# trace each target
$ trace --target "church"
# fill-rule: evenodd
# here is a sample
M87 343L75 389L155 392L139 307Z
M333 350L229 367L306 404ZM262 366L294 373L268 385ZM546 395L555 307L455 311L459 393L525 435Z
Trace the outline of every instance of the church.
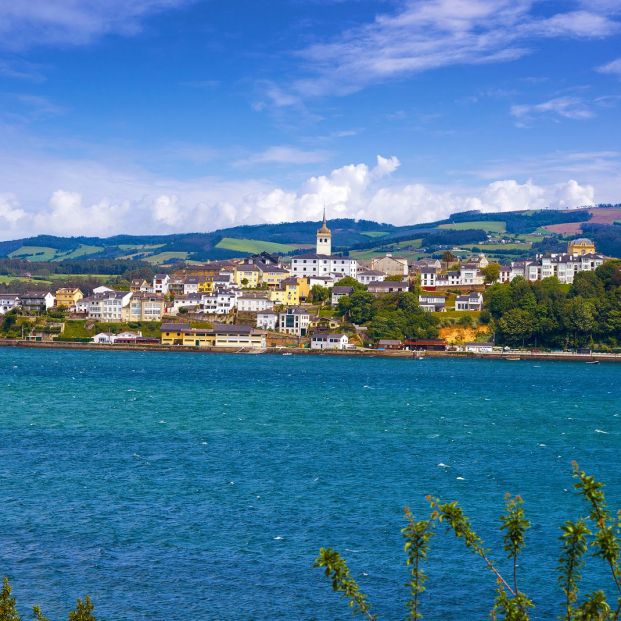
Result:
M292 258L291 267L291 272L294 277L329 276L350 276L357 279L358 264L356 259L332 254L332 234L327 225L326 214L324 209L322 226L316 232L316 253L297 255Z

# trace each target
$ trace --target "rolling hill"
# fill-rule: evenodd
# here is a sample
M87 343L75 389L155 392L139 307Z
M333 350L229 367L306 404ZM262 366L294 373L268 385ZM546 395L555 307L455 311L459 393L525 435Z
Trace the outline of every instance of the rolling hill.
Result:
M494 213L469 212L457 213L442 221L406 226L397 226L363 220L335 219L328 222L333 234L334 250L365 258L391 252L412 258L423 257L449 249L458 255L481 251L495 258L509 260L538 251L561 250L566 238L582 235L592 237L601 251L612 256L621 256L621 205L601 205L597 207L563 211L546 210ZM296 254L313 248L318 222L305 222L240 226L211 232L168 235L119 235L107 238L89 237L59 237L43 235L17 240L0 242L0 258L21 259L32 263L98 260L134 260L160 265L183 261L201 261L245 256L264 251L280 254Z

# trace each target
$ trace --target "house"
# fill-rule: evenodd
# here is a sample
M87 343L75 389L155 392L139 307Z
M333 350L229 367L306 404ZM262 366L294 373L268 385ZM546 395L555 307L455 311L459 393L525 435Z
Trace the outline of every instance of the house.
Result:
M189 324L185 323L162 323L160 331L161 331L161 341L162 345L183 345L184 335L187 331L191 329Z
M254 293L248 292L237 298L237 308L239 312L258 312L272 309L274 306L274 302L265 294Z
M135 293L138 292L148 292L152 290L151 285L144 279L133 279L130 284L130 291Z
M180 308L184 308L190 310L195 310L203 304L205 295L198 293L192 293L192 294L176 296L172 302L170 309L171 314L177 314Z
M458 285L484 285L484 278L479 269L477 264L467 263L460 266Z
M230 348L259 349L266 349L266 335L250 326L242 325L214 324L213 331L215 335L215 347Z
M75 308L76 305L84 296L82 292L79 288L60 288L55 293L56 306L69 309Z
M259 284L261 273L257 266L253 264L245 264L236 266L234 276L235 282L239 287L250 288L257 288Z
M384 257L378 258L374 258L371 262L371 269L374 270L380 271L388 275L393 275L408 276L408 262L406 258L393 257L391 253L387 253Z
M48 309L54 306L55 297L49 292L44 293L32 292L20 294L19 299L21 308L26 311L39 313L40 312L44 312Z
M154 292L164 295L168 294L169 284L171 279L169 275L160 273L161 274L156 274L153 278L153 283L152 287Z
M327 288L332 288L336 281L336 277L332 276L310 276L307 278L310 290L313 286L318 285Z
M126 307L128 306L133 295L132 292L125 292L108 291L84 299L79 302L86 306L86 312L88 317L103 322L122 322L126 313Z
M383 281L377 281L371 282L368 286L368 292L375 294L381 294L403 292L409 292L409 285L407 281L397 281L385 280Z
M115 336L113 333L107 332L97 333L93 338L92 336L92 341L97 344L113 344Z
M333 306L338 304L341 298L351 295L355 289L351 286L334 286L331 291L331 303Z
M445 296L436 294L420 294L419 297L419 305L421 309L427 312L446 312L446 300Z
M286 311L279 313L278 328L278 332L299 336L306 336L307 334L310 322L310 313L304 309L299 307L286 308Z
M579 256L587 254L595 254L596 250L594 242L592 240L585 238L578 238L580 239L571 240L568 244L567 250L567 254L571 255L575 255Z
M436 286L436 281L439 271L439 270L434 267L424 267L419 270L421 281L421 286L429 288Z
M399 350L403 349L403 344L401 340L389 339L380 339L377 344L377 349L392 350Z
M210 294L202 295L202 306L205 313L220 315L226 315L234 311L237 305L237 292L231 289L219 288Z
M493 353L494 343L466 343L465 347L465 351L475 353Z
M113 343L124 344L135 344L142 339L142 331L125 331L117 334L114 337Z
M276 330L278 323L278 314L277 312L269 310L257 312L256 322L256 326L258 329L271 330Z
M408 339L403 343L407 349L429 351L446 351L447 342L442 339Z
M18 307L20 302L18 294L0 293L0 315L3 315L10 311L14 308Z
M386 274L379 270L375 270L363 268L358 268L357 280L362 284L367 285L373 282L378 281L382 281L386 278Z
M258 261L254 263L259 271L259 284L271 288L275 288L279 286L282 281L290 276L290 271L277 264L267 263Z
M311 349L316 350L343 350L347 348L349 343L347 335L340 334L317 333L312 335L311 340Z
M122 314L125 321L160 321L164 313L165 305L164 297L160 294L139 291L132 294L129 302L126 306L122 307Z
M481 311L483 306L483 297L481 293L477 292L472 292L468 294L457 296L455 303L455 311Z
M183 295L195 294L199 292L199 279L196 277L187 277L183 282Z

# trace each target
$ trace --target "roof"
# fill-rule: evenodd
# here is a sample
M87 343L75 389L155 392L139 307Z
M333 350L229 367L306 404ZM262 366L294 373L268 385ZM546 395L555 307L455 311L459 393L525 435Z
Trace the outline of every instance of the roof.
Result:
M477 292L470 292L470 293L463 295L457 296L456 301L464 301L477 300L477 301L482 298L481 294Z
M286 315L284 314L301 315L310 315L310 312L303 308L299 307L290 307L280 314Z
M482 347L493 347L495 343L487 342L472 342L470 343L466 343L465 346L468 347L475 347L473 346Z
M292 257L292 261L295 261L299 259L314 259L337 260L344 260L353 262L357 261L355 258L343 256L335 255L324 255L313 253L306 254L296 255Z
M323 218L323 220L321 228L317 231L318 234L331 235L331 230L327 227L327 223L325 209L324 207Z
M385 274L383 271L364 268L360 268L362 269L358 270L358 275L374 276L375 275L380 276Z
M591 240L587 238L579 238L569 242L570 245L594 245L592 240Z
M402 341L401 340L393 339L380 339L378 342L379 345L401 345Z
M369 290L374 289L385 289L397 287L403 288L404 287L409 287L409 283L405 281L393 281L388 280L384 281L375 281L371 282L368 286Z
M332 289L332 293L335 294L348 294L350 293L355 289L351 286L334 286Z
M340 339L344 337L346 337L346 335L342 333L316 333L312 335L312 340L328 340L330 337Z
M154 279L158 279L159 280L167 278L169 276L166 274L155 274L154 277Z
M190 329L190 325L186 323L162 323L161 328L161 332L182 332L186 331Z

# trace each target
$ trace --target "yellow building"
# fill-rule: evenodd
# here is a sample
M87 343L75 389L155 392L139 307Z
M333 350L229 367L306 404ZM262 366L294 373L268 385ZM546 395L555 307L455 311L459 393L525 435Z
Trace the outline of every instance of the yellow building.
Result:
M183 335L183 345L193 347L215 347L215 335L212 329L187 329Z
M594 242L589 239L585 238L579 238L569 242L568 245L567 253L571 255L579 255L594 254L596 251Z
M270 288L275 288L279 287L283 280L287 279L290 275L289 271L279 266L263 264L259 266L261 272L260 277L260 284L266 285Z
M78 302L85 297L79 288L62 288L55 292L56 307L73 308Z
M189 324L175 323L163 323L161 326L161 341L162 345L183 345L185 333L190 330Z
M214 279L213 275L208 277L205 277L199 280L198 285L198 293L212 293L214 290Z
M249 264L245 264L236 266L234 278L237 285L246 288L255 288L259 286L261 272L255 265Z

